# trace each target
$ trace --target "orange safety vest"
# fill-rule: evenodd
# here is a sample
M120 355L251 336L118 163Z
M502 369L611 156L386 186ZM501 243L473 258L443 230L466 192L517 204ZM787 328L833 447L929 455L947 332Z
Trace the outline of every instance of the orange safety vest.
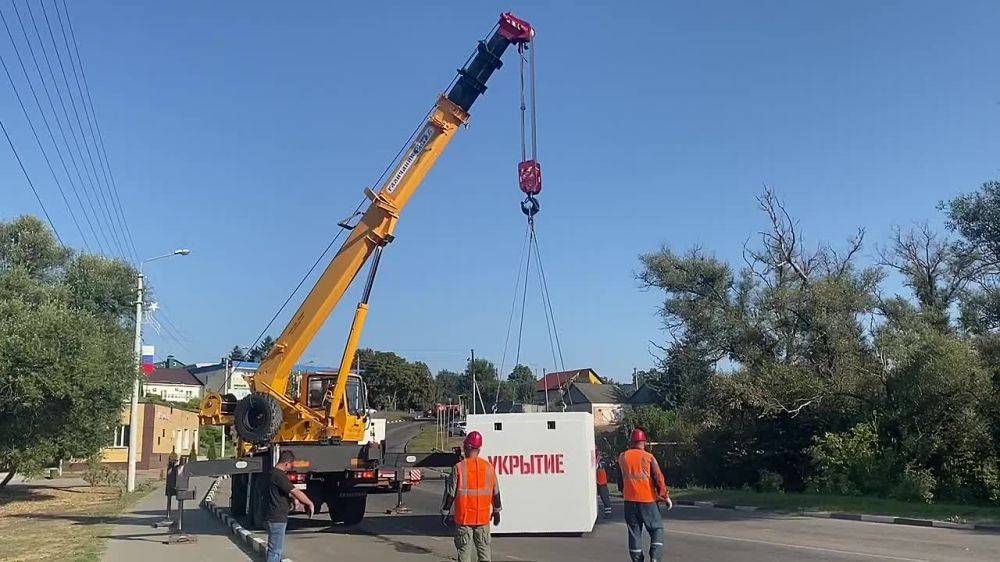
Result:
M463 526L481 526L489 524L492 516L492 498L498 491L497 477L493 466L487 461L478 457L474 459L464 459L455 466L454 470L457 477L456 484L456 492L453 511L456 525Z
M604 486L608 484L608 476L606 470L602 467L598 467L596 473L596 479L597 485Z
M657 495L653 480L653 467L656 462L654 456L647 452L639 449L629 449L621 454L619 458L619 465L621 472L623 487L622 491L625 501L641 503L655 503Z

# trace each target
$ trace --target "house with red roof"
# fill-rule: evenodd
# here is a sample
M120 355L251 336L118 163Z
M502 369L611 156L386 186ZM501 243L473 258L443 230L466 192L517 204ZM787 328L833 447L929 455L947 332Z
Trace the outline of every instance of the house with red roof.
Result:
M573 370L552 372L548 373L537 382L536 389L536 400L537 404L558 403L562 394L572 382L596 384L604 384L594 369L588 368Z

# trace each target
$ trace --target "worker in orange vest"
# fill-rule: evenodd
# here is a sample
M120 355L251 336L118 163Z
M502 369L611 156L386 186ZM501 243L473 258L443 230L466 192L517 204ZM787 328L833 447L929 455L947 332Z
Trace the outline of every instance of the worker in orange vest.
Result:
M663 474L654 456L645 450L649 441L643 428L636 428L630 434L631 448L619 455L619 486L623 493L625 521L627 525L629 554L633 562L644 562L642 531L644 527L649 534L650 540L649 557L651 562L660 562L662 558L664 531L661 515L657 503L664 500L670 510L673 506Z
M494 526L500 523L501 502L497 476L492 464L478 456L484 440L478 431L472 431L466 437L463 444L465 458L453 467L445 488L442 510L442 517L445 525L454 524L456 528L454 541L458 551L458 562L491 562L491 546L490 521Z
M602 455L598 452L596 476L597 491L603 505L605 518L609 518L612 514L610 494L608 487L608 477L606 464Z

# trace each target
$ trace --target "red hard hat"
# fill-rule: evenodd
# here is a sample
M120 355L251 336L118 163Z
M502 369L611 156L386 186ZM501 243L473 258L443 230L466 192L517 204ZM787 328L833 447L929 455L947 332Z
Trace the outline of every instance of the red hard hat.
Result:
M472 431L465 437L464 441L464 445L469 448L478 449L482 447L483 443L483 437L481 433L477 431Z
M631 432L630 439L631 441L636 443L639 442L647 442L648 440L647 436L645 432L642 428L636 428Z

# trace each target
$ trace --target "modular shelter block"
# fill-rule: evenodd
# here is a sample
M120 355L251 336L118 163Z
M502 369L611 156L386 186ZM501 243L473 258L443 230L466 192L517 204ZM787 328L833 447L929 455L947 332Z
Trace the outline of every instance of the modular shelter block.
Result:
M593 416L585 412L549 412L469 415L467 419L467 430L481 432L485 441L480 455L493 464L498 476L503 506L501 523L493 528L494 534L586 533L592 531L597 515L595 438Z

